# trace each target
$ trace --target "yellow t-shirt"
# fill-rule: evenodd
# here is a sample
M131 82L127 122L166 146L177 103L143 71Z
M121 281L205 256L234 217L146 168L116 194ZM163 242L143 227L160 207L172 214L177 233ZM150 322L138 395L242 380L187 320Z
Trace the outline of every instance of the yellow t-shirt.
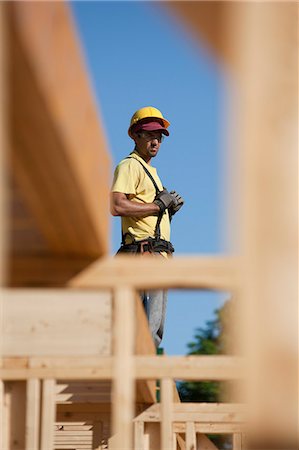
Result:
M118 165L115 170L112 188L112 192L120 192L126 194L131 201L141 203L152 203L156 195L156 191L152 181L147 174L141 165L140 162L144 165L153 177L156 182L159 189L162 190L163 186L155 168L147 164L136 152L132 152L129 158L123 159ZM142 217L122 217L122 233L126 236L125 243L131 243L135 239L136 241L155 236L155 229L157 221L157 215ZM160 227L161 238L170 242L170 223L168 210L166 210L161 220Z

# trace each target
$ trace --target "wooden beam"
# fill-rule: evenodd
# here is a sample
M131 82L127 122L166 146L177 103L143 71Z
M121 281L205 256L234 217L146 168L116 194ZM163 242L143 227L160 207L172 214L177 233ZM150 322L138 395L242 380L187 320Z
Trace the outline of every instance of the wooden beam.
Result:
M240 265L243 275L241 300L243 308L240 341L245 344L250 369L247 386L251 416L253 442L248 445L254 448L299 448L298 431L298 418L292 403L298 391L298 183L298 2L226 2L231 4L232 13L227 19L227 39L230 43L237 71L236 88L238 95L234 97L234 114L230 122L232 159L228 165L235 168L230 173L230 182L235 192L233 204L237 214L237 227L231 227L240 245Z
M45 253L43 254L26 254L19 255L13 254L10 257L7 283L11 288L20 287L24 288L35 287L65 287L70 280L91 264L93 259L89 257L85 257L65 256Z
M186 450L196 450L196 437L195 426L194 422L190 421L187 421L186 424Z
M111 288L118 285L129 285L137 289L149 288L154 289L175 288L198 289L232 290L238 288L239 280L238 263L236 259L227 257L201 256L203 257L179 257L171 259L160 258L156 260L150 257L126 256L119 256L115 258L108 258L94 263L70 282L70 286L74 287L101 288Z
M134 306L135 300L135 292L130 288L124 286L114 290L114 319L113 323L114 337L114 345L113 384L112 423L112 433L114 437L113 443L111 447L112 450L129 450L132 448L133 428L132 423L134 415L134 395L135 391L134 368L134 361L133 357L134 351L135 319L135 310Z
M136 378L143 379L154 379L166 377L171 377L175 379L204 380L213 380L238 379L242 377L245 373L243 365L244 363L241 358L224 356L161 356L135 356Z
M164 450L173 450L173 434L172 425L173 395L173 382L171 378L163 378L161 381L161 423L160 427L161 433L161 448Z
M242 450L242 434L240 433L234 433L233 436L233 450Z
M36 378L32 378L27 380L26 395L26 409L25 442L26 450L39 449L39 437L40 415L40 381Z
M175 16L175 20L179 20L180 25L185 25L186 30L199 42L201 46L205 46L213 55L219 61L224 62L231 66L233 61L226 42L224 38L225 34L226 15L229 8L228 2L216 1L205 1L201 2L185 1L178 1L172 2L165 1L159 2L158 7L162 5L168 13Z
M147 318L139 294L135 295L135 304L136 318L135 322L136 326L135 341L135 355L156 355L156 350L149 327ZM139 402L148 403L154 403L156 400L156 385L155 381L145 381L137 380L136 385L137 392L137 396L136 400Z
M111 316L112 312L111 299L111 293L107 291L95 292L87 291L83 292L60 289L47 290L43 289L35 289L19 290L7 290L2 297L3 304L2 308L3 320L1 331L3 337L2 344L2 356L60 356L83 355L88 356L109 355L111 351Z
M160 356L135 356L132 360L133 375L136 379L153 380L169 376L175 379L198 380L231 380L243 378L246 372L246 368L242 359L237 357L215 356ZM35 377L43 379L53 376L57 379L65 379L74 380L78 379L105 380L113 378L113 357L99 357L87 358L81 357L79 362L77 357L71 358L64 357L34 358L3 358L0 367L0 378L8 380L13 379L20 380Z
M26 385L24 381L5 382L5 392L4 396L5 400L5 416L4 439L5 446L3 447L9 449L13 448L17 450L25 450L25 426L26 404Z
M8 194L7 183L7 166L9 139L8 126L9 123L8 118L8 46L7 25L6 4L2 2L0 4L0 288L6 283L7 265L8 237L8 222L7 198Z
M54 450L54 429L56 409L55 404L55 379L44 379L42 387L42 399L41 422L41 439L40 443L41 449L46 450Z
M246 427L242 424L218 423L208 423L204 424L200 423L195 423L195 433L214 434L226 434L241 433L247 431ZM177 433L186 433L186 422L174 422L173 427L173 431Z
M134 422L134 450L144 450L144 422L138 421L139 422Z
M236 423L245 422L245 405L237 404L229 404L213 403L209 404L201 403L191 403L186 402L182 403L174 403L172 411L173 421L178 422L199 422L203 423L218 422L225 422ZM161 419L161 404L154 404L145 411L136 417L134 420L148 422L159 422Z
M45 237L52 252L62 254L98 257L108 252L109 220L109 192L110 158L107 151L107 146L80 49L79 43L69 8L65 2L43 2L39 3L17 2L10 5L10 34L12 63L11 68L12 97L11 101L13 146L12 159L13 170L23 195L35 218L39 228Z
M3 380L0 379L0 449L5 448L5 437L6 433L5 426L5 414L4 409L5 411L4 398L5 392L4 388L4 384Z

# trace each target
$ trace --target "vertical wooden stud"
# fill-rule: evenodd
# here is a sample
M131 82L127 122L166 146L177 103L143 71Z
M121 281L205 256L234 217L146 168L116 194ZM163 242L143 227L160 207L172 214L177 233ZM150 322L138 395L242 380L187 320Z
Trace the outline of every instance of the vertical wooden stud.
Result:
M115 289L114 294L114 322L113 326L114 334L114 363L113 386L112 414L113 432L114 438L110 447L114 450L128 450L133 448L133 428L134 406L135 399L133 357L134 348L135 318L134 306L135 302L135 291L129 287L122 286Z
M42 400L41 423L41 437L40 446L42 450L53 450L54 446L54 437L55 411L55 379L44 379L42 387Z
M7 233L7 182L6 177L7 173L6 169L8 138L8 110L7 106L8 94L8 85L7 74L8 70L7 66L8 62L8 52L7 48L8 44L7 33L6 6L5 2L0 2L0 288L5 284L6 272Z
M4 449L5 448L4 443L4 383L1 379L0 382L0 449Z
M195 427L194 422L192 422L188 421L186 424L186 450L196 450L196 438Z
M144 450L144 422L140 421L134 423L134 450Z
M26 400L26 413L25 436L25 440L26 450L38 449L39 447L40 406L40 379L27 379Z
M177 436L175 432L173 432L173 439L172 437L173 441L173 450L177 450Z
M172 422L172 415L173 393L173 382L171 378L166 378L161 380L161 448L164 450L172 450L173 446L172 439L173 441Z
M234 433L233 436L233 450L242 450L242 434L240 433Z

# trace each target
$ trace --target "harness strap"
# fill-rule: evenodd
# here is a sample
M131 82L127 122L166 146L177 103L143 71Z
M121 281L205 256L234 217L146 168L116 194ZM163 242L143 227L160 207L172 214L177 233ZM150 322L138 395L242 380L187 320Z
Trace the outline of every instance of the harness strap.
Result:
M130 156L124 159L133 159L140 163L143 168L145 172L151 180L153 184L156 191L156 195L158 195L161 191L153 177L149 171L140 160L137 159ZM164 212L160 212L158 216L157 221L155 228L155 238L160 241L161 235L160 225ZM122 232L122 243L124 246L125 242L125 237L130 233L123 234Z

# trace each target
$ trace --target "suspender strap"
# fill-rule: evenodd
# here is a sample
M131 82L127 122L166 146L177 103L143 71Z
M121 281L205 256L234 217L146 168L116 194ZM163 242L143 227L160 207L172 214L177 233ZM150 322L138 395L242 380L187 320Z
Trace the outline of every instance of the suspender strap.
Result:
M161 191L158 186L156 182L153 177L149 171L140 160L137 159L130 156L124 159L134 159L141 164L145 172L151 180L153 184L156 191L156 195L158 195ZM159 240L161 236L160 225L164 212L160 212L158 216L156 225L155 230L155 238ZM125 235L122 235L122 243L125 244Z

